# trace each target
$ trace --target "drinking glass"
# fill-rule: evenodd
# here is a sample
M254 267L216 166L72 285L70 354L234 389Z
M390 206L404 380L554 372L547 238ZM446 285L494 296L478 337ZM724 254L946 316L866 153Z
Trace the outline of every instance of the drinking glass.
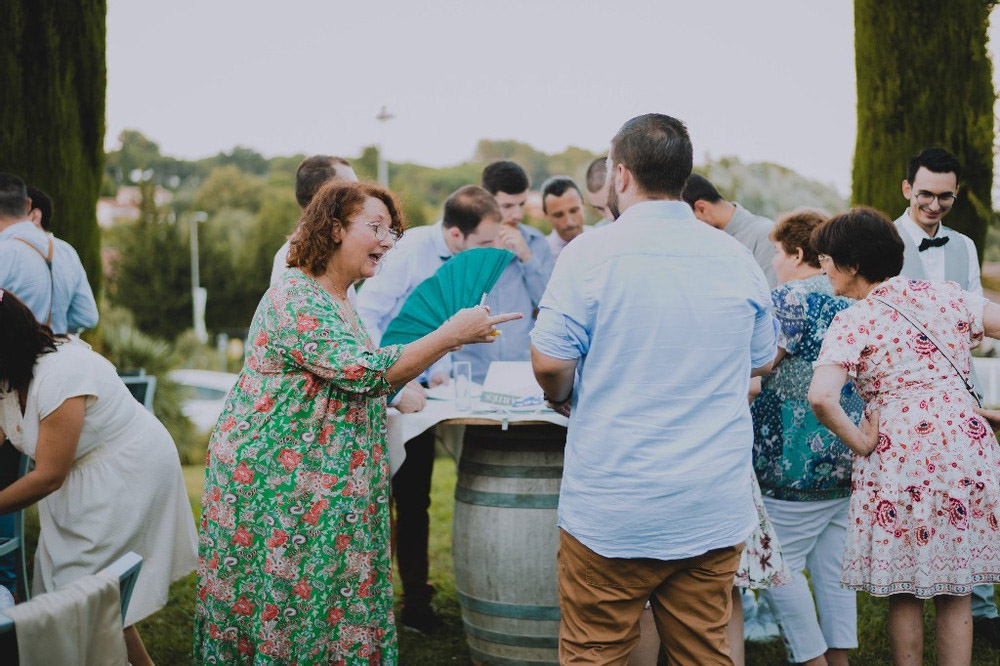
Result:
M471 384L471 362L455 362L453 365L453 380L455 392L455 404L457 409L461 411L470 411L472 407Z

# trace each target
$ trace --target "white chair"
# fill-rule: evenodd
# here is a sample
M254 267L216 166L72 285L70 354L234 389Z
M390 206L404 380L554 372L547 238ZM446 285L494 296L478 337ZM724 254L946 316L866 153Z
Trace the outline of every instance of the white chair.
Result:
M103 570L102 573L109 573L118 578L121 604L121 616L124 621L132 593L134 589L142 564L142 557L134 552L128 552ZM13 665L17 664L18 658L14 621L0 610L0 663ZM32 604L31 600L25 602L25 604Z

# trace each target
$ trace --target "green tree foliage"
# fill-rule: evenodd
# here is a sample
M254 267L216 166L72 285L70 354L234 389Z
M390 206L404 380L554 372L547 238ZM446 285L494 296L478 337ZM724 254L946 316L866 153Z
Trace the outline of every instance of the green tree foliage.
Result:
M104 152L106 71L105 64L106 0L77 0L69 3L50 0L5 0L0 3L0 113L0 171L15 173L51 194L55 208L52 231L76 247L96 292L102 273L100 267L100 237L96 219L96 203L101 187Z
M955 152L965 168L960 196L946 222L972 238L982 254L991 210L991 191L993 176L994 94L991 64L986 50L988 20L993 0L955 0L944 4L930 0L855 0L855 33L858 129L853 170L852 201L874 206L896 217L906 205L899 191L909 158L924 148L936 145Z
M260 208L262 191L264 184L263 179L243 172L237 165L227 165L214 169L196 192L193 203L195 209L215 213L225 208L242 208L255 212Z
M142 332L161 338L173 338L192 321L190 262L190 247L187 236L187 226L177 225L158 211L152 201L154 183L148 181L140 185L143 196L142 215L136 222L117 226L108 234L107 243L112 255L112 276L108 291L109 301L132 312L136 324Z
M142 217L137 223L113 228L106 236L106 245L114 258L111 301L133 311L140 330L173 341L191 326L190 263L190 224L195 211L208 212L208 219L199 226L200 285L207 290L206 323L210 332L244 336L263 293L268 289L273 256L296 225L301 213L294 197L294 175L303 155L270 158L265 173L260 173L256 153L242 149L220 154L240 157L220 165L216 157L193 161L177 160L161 153L158 144L137 132L127 131L120 136L120 147L109 154L108 185L128 185L132 180L116 180L119 174L141 171ZM844 206L843 200L829 187L805 179L777 165L742 163L729 157L706 165L703 170L726 194L767 216L803 204L837 210ZM444 199L461 186L478 182L485 161L476 160L441 169L410 163L390 163L390 186L399 196L410 228L439 220ZM483 157L491 159L531 157L536 188L551 174L569 174L582 186L585 169L596 154L572 147L557 155L547 155L517 142L483 142L479 142ZM377 151L368 146L359 157L346 156L362 179L376 176ZM157 184L174 193L168 208L157 211L152 195ZM531 221L544 229L545 221Z

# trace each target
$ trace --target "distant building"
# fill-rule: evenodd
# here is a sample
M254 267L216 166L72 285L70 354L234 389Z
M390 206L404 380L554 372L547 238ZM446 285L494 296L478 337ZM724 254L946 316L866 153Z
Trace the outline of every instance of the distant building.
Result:
M140 214L141 193L139 188L134 186L123 186L118 189L115 197L100 197L97 203L97 222L103 228L108 228L119 222L133 221L139 218ZM158 208L164 206L172 202L172 192L158 185L155 190L154 199Z

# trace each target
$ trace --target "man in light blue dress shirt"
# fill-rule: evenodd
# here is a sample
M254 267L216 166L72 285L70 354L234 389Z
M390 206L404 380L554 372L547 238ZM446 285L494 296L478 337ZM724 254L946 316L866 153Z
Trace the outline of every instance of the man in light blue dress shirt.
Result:
M523 223L530 181L523 169L514 162L504 160L491 163L482 173L482 187L492 194L500 208L502 224L495 241L496 247L509 249L517 258L509 263L488 295L485 304L494 312L521 312L525 318L506 324L503 333L492 345L468 345L451 355L454 361L467 361L471 363L473 381L482 384L492 361L530 361L530 333L534 320L531 314L537 309L552 271L554 262L546 237L541 231Z
M437 224L407 230L396 246L383 259L378 274L367 280L358 292L357 311L373 340L378 341L416 287L431 276L452 256L467 249L492 246L500 229L500 211L491 194L476 186L466 186L453 193L445 203L443 219ZM395 528L394 544L403 592L403 601L400 619L403 626L427 634L433 633L441 623L430 604L433 589L428 582L429 564L428 555L430 490L434 459L434 431L430 429L405 443L406 458L392 479L392 492L395 505ZM441 377L432 377L435 372L446 374L449 362L432 365L429 381L440 381Z
M52 300L52 317L50 326L55 333L77 332L81 330L95 327L99 319L98 309L88 277L76 250L69 243L53 235L50 230L53 217L53 204L51 198L44 191L28 185L27 190L30 201L29 219L53 241L52 273L54 278Z
M692 147L684 124L670 117L652 113L629 120L612 140L609 162L609 206L616 223L585 233L564 249L547 288L532 336L535 374L552 404L571 413L559 505L560 663L624 663L640 636L636 622L649 599L671 664L731 664L725 630L731 614L731 591L743 544L758 522L751 492L752 423L746 397L751 376L767 373L775 356L777 335L767 280L750 252L730 236L699 222L679 196L692 164Z

